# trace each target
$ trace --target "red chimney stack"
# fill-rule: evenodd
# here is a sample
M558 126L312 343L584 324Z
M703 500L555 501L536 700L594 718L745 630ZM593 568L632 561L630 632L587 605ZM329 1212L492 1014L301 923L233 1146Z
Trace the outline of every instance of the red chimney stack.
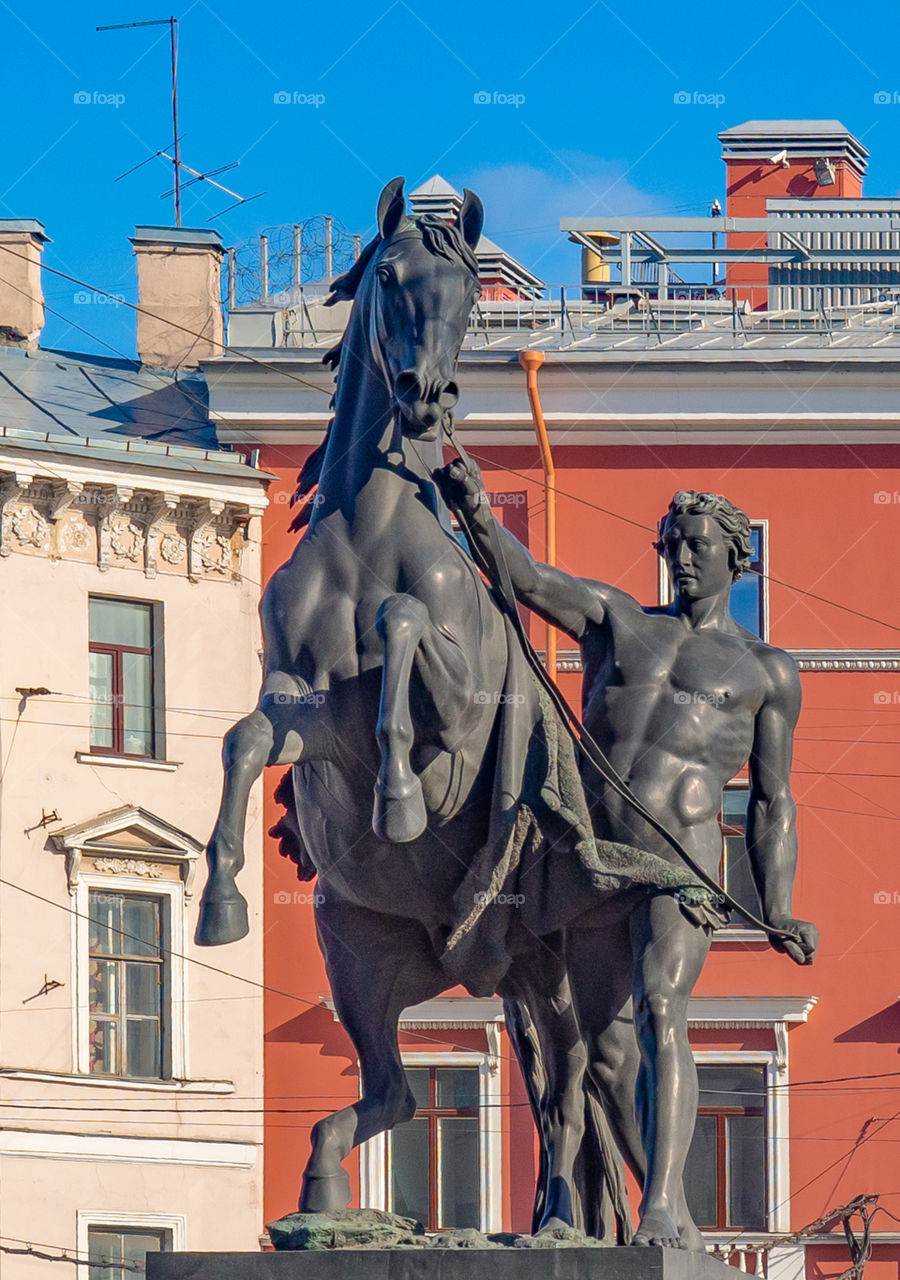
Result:
M753 120L718 134L726 166L726 217L767 217L767 201L789 198L860 198L869 152L838 120ZM766 308L768 293L768 267L763 263L728 263L725 282L740 300L748 299L754 309ZM765 247L768 235L764 233L729 233L726 243L729 248Z

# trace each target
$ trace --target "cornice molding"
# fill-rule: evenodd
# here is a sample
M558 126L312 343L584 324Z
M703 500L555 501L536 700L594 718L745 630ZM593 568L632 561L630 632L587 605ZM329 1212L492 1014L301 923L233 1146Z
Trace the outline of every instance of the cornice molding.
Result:
M851 672L874 673L889 671L900 671L900 650L884 649L836 650L788 649L787 652L793 656L801 672L814 673L842 673ZM557 671L565 673L580 673L583 669L580 652L576 650L559 650L557 660ZM544 660L543 651L538 654Z
M90 476L58 467L52 475L37 461L12 462L0 455L0 558L16 553L47 559L95 564L102 573L112 568L138 569L151 579L159 573L209 581L240 581L249 522L266 508L264 495L223 483L220 496L207 484L195 485L190 476L161 480L151 475L122 478L102 472Z

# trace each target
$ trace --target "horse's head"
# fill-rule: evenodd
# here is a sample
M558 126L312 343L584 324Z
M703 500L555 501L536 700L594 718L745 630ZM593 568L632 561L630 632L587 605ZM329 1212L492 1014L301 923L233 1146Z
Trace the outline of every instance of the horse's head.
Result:
M347 275L334 283L334 299L366 295L384 370L403 434L424 440L435 440L442 422L458 401L455 367L468 319L479 292L477 266L473 251L482 231L483 209L479 198L467 190L457 219L453 224L429 215L408 219L405 210L404 179L396 178L381 193L377 216L379 233Z

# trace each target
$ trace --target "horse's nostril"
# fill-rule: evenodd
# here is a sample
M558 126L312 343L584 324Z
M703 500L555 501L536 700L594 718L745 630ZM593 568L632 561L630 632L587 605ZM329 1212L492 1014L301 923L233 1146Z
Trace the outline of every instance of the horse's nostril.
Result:
M444 386L439 398L439 403L442 409L449 409L455 406L459 398L459 388L455 381L449 381Z
M421 392L421 385L419 377L415 371L410 370L399 373L395 383L395 392L398 398L415 400L420 398Z

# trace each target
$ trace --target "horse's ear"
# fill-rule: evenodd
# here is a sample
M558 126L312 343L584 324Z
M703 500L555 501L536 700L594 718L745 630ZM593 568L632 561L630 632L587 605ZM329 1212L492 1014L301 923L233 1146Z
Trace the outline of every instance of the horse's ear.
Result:
M474 250L481 236L484 220L484 212L482 203L479 197L469 189L465 189L463 202L457 220L457 225L461 228L465 242Z
M377 222L382 240L388 240L397 229L405 213L404 177L397 177L387 184L383 190L379 199L377 210Z

